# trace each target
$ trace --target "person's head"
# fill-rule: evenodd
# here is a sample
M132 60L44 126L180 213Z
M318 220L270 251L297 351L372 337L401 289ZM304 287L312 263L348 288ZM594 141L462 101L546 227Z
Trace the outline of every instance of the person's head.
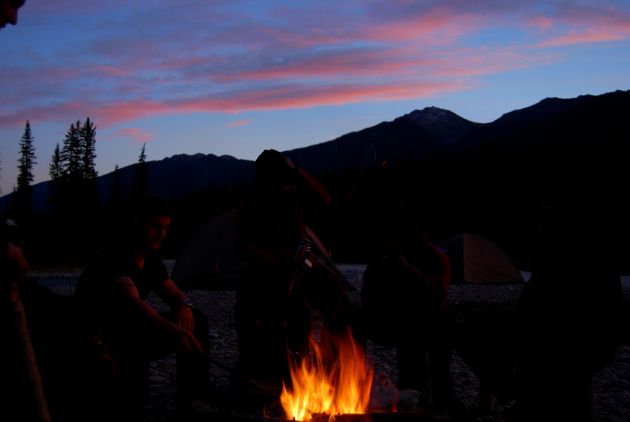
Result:
M17 24L18 16L18 9L23 6L26 0L0 0L0 28L2 28L8 24L15 25Z
M140 246L149 251L158 251L167 233L171 223L171 212L167 203L157 195L153 194L145 194L137 199L133 209L134 240L138 246Z
M278 151L273 149L265 149L258 157L255 162L255 173L256 181L262 185L273 186L295 185L296 181L297 170L289 158Z

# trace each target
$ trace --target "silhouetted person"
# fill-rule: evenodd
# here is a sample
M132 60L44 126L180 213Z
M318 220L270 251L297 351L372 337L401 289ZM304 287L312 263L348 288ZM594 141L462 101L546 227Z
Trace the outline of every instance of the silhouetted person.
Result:
M10 421L19 421L37 418L37 412L33 410L35 404L32 399L36 390L42 392L41 380L35 360L29 331L19 290L24 280L28 265L21 248L10 242L9 228L4 223L0 225L0 338L2 342L0 349L0 386L3 392L0 398L0 405L3 417ZM37 379L30 379L33 370L37 372Z
M314 178L295 168L289 159L276 150L264 150L256 160L256 191L238 207L235 224L235 244L239 257L246 266L245 273L238 286L235 308L235 319L238 338L238 364L246 375L267 383L273 388L280 388L282 379L288 380L288 354L293 358L299 358L307 348L311 324L311 309L319 309L333 328L340 329L341 309L346 307L347 301L343 287L334 280L321 274L314 252L318 249L305 222L305 215L313 201L328 202L327 194Z
M451 277L450 265L446 254L432 244L419 223L410 218L405 219L398 214L398 224L391 224L389 238L376 252L369 262L364 274L364 284L361 292L363 316L359 326L363 335L377 343L396 348L399 377L398 389L413 389L426 393L432 392L433 404L437 410L445 410L451 396L450 362L452 350L449 338L449 319L446 307L447 292ZM384 233L382 239L388 238Z
M201 354L208 351L208 328L205 316L193 308L185 295L170 278L162 260L158 257L157 253L167 233L171 220L170 212L165 202L155 195L148 194L139 198L134 206L132 227L124 240L115 242L98 252L81 274L75 292L84 320L87 324L87 334L94 352L101 359L95 375L109 375L109 378L95 381L108 381L114 389L112 396L95 398L106 402L102 412L114 409L116 418L138 419L142 414L146 392L148 364L152 360L177 352L177 399L180 404L207 388L208 360ZM145 299L152 290L170 306L170 312L159 314ZM112 393L111 389L97 389L104 384L97 382L95 391L107 395Z
M592 216L573 210L548 209L542 223L541 240L530 279L524 287L517 308L520 324L520 345L517 363L518 395L513 420L525 421L540 420L596 421L592 381L593 375L613 360L620 342L620 315L622 303L621 285L610 243L606 239L608 234L598 230L604 220L595 221Z
M7 25L7 24L16 25L18 20L18 9L24 5L25 0L0 0L0 29Z

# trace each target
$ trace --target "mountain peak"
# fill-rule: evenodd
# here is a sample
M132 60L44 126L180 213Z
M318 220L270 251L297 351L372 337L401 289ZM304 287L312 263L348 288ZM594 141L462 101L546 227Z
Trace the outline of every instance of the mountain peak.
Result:
M415 110L408 114L406 116L414 121L419 124L424 125L442 121L449 121L454 118L461 118L453 112L433 106L423 108L422 110Z
M441 139L445 143L455 143L467 132L474 127L480 125L465 119L449 110L442 109L434 106L426 107L421 110L415 110L403 116L403 118L409 119L419 126L429 131Z

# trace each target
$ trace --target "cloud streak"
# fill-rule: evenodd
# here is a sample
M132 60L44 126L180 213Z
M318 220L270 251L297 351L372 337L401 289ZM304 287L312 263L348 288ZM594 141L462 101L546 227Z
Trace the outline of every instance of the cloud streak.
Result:
M140 144L144 144L149 142L154 139L155 136L151 133L149 133L139 128L132 127L128 128L121 129L118 133L123 137L131 139L133 143Z
M107 2L83 2L81 8L64 10L60 41L47 40L48 48L34 48L23 66L0 64L0 87L6 100L0 106L0 124L21 125L25 119L61 122L89 114L103 126L169 114L271 110L421 98L470 88L482 77L518 69L537 67L563 59L563 46L630 40L630 5L621 1L597 2L545 1L524 5L495 0L471 3L463 0L436 2L412 2L403 0L354 2L341 4L297 2L288 7L285 2L254 3L237 1L226 3L191 1L174 10L168 2L156 0L137 8L119 0ZM29 4L35 21L41 21L59 11L45 2ZM123 135L140 141L151 136L130 127ZM64 43L67 28L73 28L85 38ZM83 22L85 11L97 12L87 22ZM18 45L8 53L19 53Z

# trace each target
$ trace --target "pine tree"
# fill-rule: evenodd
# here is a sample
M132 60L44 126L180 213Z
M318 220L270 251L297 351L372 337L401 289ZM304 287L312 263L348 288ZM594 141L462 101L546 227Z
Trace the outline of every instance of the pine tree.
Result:
M80 130L80 134L82 154L82 175L84 180L91 180L96 179L97 175L95 168L95 160L96 156L95 147L96 138L95 140L96 129L94 125L90 120L88 116Z
M56 205L60 203L62 196L61 189L63 188L64 176L64 171L59 143L57 143L53 153L49 167L49 175L51 179L49 186L49 197L52 203Z
M61 160L64 177L65 178L64 183L68 183L73 186L78 184L82 180L83 168L83 151L81 143L80 131L81 125L80 121L76 121L76 127L73 123L66 134L61 152Z
M20 144L18 163L17 189L18 203L20 208L18 212L27 214L26 213L30 212L31 194L31 183L34 178L32 171L36 161L35 151L33 143L34 139L31 132L30 121L27 120Z
M139 158L138 162L141 163L145 163L146 161L146 143L143 143L143 144Z
M95 150L96 136L96 128L87 116L85 123L80 128L79 132L82 158L81 163L81 181L80 192L84 199L84 203L89 209L96 210L99 204L99 195L97 185L97 173L95 167L95 161L96 155Z
M110 205L113 207L117 207L122 201L122 185L121 181L120 172L118 165L115 165L115 168L112 174L112 181L110 197Z
M132 189L131 191L132 197L137 197L147 192L147 188L148 166L146 162L146 144L143 144L139 158L134 170L132 181Z
M54 151L52 156L51 163L49 167L49 174L53 183L57 182L61 182L64 172L61 155L59 143L57 143Z

